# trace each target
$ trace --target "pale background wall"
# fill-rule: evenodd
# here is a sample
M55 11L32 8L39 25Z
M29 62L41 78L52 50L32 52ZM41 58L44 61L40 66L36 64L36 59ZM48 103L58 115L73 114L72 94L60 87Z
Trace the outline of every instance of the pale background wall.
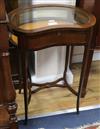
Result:
M35 57L36 57L35 60L35 77L36 81L45 81L43 80L49 81L54 80L54 79L59 77L62 76L63 70L64 70L65 58L65 47L52 47L54 48L50 48L43 50L42 50L38 52L36 52ZM75 0L36 0L32 3L53 3L62 4L75 5Z
M50 48L42 50L41 51L35 52L35 76L32 77L33 82L34 81L38 81L40 82L45 80L48 81L53 80L58 77L62 75L64 68L65 51L65 47L52 47L54 48ZM28 3L36 4L37 3L55 3L60 4L75 5L75 1L77 0L20 0L19 3L20 5L23 2L27 4ZM73 58L73 62L81 62L82 60L82 56L84 48L82 47L75 47L74 52ZM95 52L94 57L93 59L96 60L100 60L100 52Z

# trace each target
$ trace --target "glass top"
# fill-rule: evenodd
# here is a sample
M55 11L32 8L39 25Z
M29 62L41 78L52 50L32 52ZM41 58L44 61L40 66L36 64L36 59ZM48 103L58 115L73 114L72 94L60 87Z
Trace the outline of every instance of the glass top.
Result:
M24 32L30 31L34 31L44 29L44 30L50 28L68 27L75 28L82 28L82 26L87 25L90 20L90 18L88 14L84 11L74 7L70 6L56 5L37 5L35 6L31 6L24 8L17 9L13 11L8 15L9 17L9 24L13 26L13 28L14 28L20 31L26 31Z

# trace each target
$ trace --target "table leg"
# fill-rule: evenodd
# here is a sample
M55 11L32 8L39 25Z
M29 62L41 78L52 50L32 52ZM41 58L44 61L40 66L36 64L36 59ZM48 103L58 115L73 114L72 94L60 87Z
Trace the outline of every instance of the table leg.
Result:
M65 82L67 83L66 80L66 74L68 65L69 55L69 50L70 46L66 46L66 50L65 61L65 66L63 76Z
M28 97L27 93L28 87L28 77L27 68L28 70L27 64L28 66L27 61L27 52L26 52L23 50L22 49L20 53L22 54L20 54L21 58L21 63L22 69L21 67L22 71L22 86L24 90L24 100L25 114L25 124L27 124L28 120Z
M81 97L85 97L87 85L89 74L91 66L93 54L94 52L94 50L90 49L92 50L88 50L87 46L85 46L84 54L83 61L82 70L80 79L81 91Z

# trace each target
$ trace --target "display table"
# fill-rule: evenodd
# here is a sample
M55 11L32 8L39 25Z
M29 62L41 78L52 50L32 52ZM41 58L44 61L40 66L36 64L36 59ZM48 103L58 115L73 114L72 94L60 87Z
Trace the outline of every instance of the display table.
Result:
M16 38L18 46L19 52L19 54L21 59L21 63L22 75L21 73L22 84L24 89L25 115L25 119L27 123L28 106L27 95L27 89L29 89L31 97L31 93L34 93L44 88L49 88L52 86L58 86L66 88L65 87L77 96L77 113L79 110L79 100L81 95L85 94L86 90L84 85L83 84L84 79L86 74L87 65L87 61L89 58L89 51L91 43L92 31L95 24L96 20L94 16L78 8L73 7L71 6L57 5L51 4L53 5L37 5L19 8L14 10L8 15L9 17L9 23L8 25L10 33L18 37ZM28 55L28 51L36 51L50 47L54 47L52 46L66 46L67 50L66 53L65 68L64 72L63 77L56 80L54 82L41 84L32 83L31 87L32 86L36 86L38 87L35 91L31 91L31 88L29 88L28 81L28 73L27 71L28 67L28 63L27 59ZM84 53L82 69L80 77L80 82L78 87L78 91L76 91L69 85L68 84L66 80L66 72L68 63L69 49L70 46L81 46L79 45L84 45ZM64 85L59 85L58 82L63 80L64 81Z
M62 5L34 5L36 6L31 6L23 8L19 8L9 13L9 21L8 25L10 33L14 34L18 39L18 46L20 55L22 60L21 59L22 67L22 76L24 92L26 120L27 120L27 91L28 83L27 79L28 75L27 70L28 66L27 61L28 51L32 50L33 51L55 46L67 46L66 59L65 64L65 68L64 72L63 77L59 79L52 83L52 84L56 84L56 82L63 80L65 84L61 87L67 88L73 93L77 96L77 111L79 111L79 103L80 95L84 94L86 90L84 87L83 82L84 80L87 67L87 61L89 58L89 51L91 43L91 39L93 27L96 21L94 16L90 14L89 14L82 10L71 6L71 7L66 6ZM8 38L6 36L6 42L1 35L0 40L0 52L0 60L2 61L0 64L2 66L2 70L0 66L0 70L2 73L0 72L0 77L3 77L3 79L0 78L1 83L0 86L0 91L4 91L2 92L4 93L0 92L0 101L3 106L6 101L7 108L8 106L7 110L10 115L10 123L11 123L8 128L13 129L17 129L15 111L16 113L15 94L15 90L14 90L12 82L11 77L10 67L8 59L8 47L7 42ZM76 46L79 45L84 45L85 48L84 53L82 69L80 77L80 81L79 85L78 92L74 90L67 84L66 79L66 70L68 62L68 52L69 46ZM47 83L46 82L44 87L42 86L45 84L39 85L40 89L43 88L47 88L51 86ZM0 28L1 31L1 28L6 25L1 23ZM3 47L3 39L7 46ZM30 24L30 30L28 25L28 24ZM2 129L5 126L3 125ZM37 85L38 87L38 84L33 84ZM1 75L6 75L4 76Z

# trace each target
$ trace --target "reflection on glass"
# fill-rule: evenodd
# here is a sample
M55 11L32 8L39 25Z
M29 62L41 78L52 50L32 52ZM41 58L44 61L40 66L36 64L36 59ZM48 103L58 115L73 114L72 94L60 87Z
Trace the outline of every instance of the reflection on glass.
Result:
M75 24L80 25L86 23L88 20L88 18L85 13L84 15L79 9L62 7L40 7L36 8L32 8L23 10L19 13L16 13L12 19L12 20L15 25L15 26L19 26L19 28L27 30L30 30L44 27L48 26L59 25L68 25Z

